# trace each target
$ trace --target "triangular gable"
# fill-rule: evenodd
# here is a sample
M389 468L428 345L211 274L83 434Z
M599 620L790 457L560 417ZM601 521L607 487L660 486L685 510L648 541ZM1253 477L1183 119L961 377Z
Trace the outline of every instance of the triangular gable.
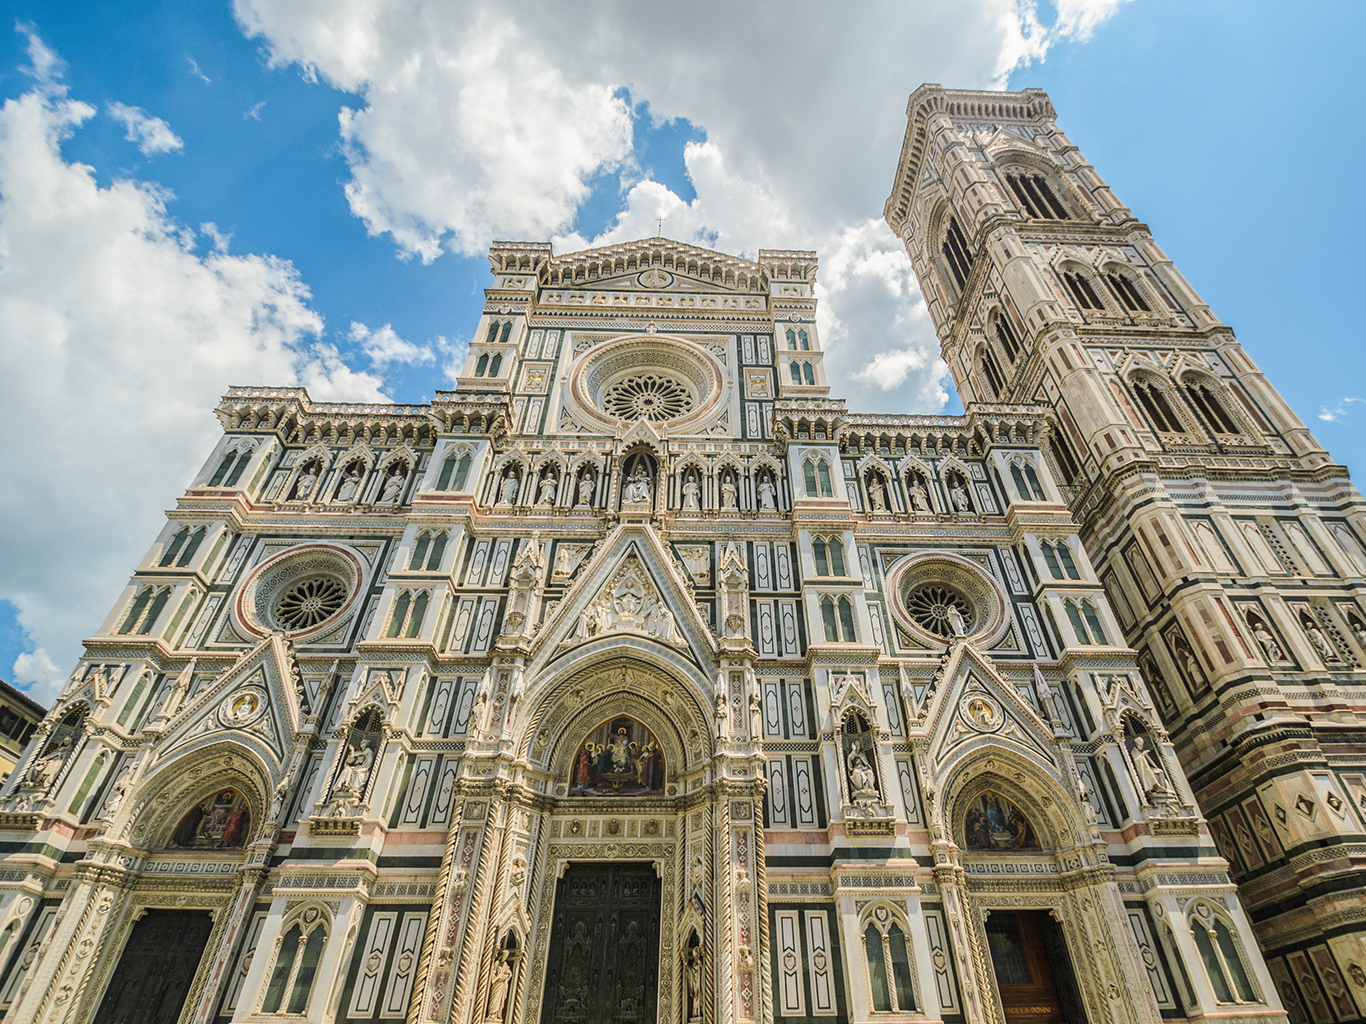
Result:
M936 765L944 765L984 742L996 742L1019 749L1056 766L1057 762L1052 728L1010 682L1000 676L991 662L970 644L959 642L950 651L934 687L921 708L921 720L930 737L929 756Z
M538 632L532 646L528 675L578 644L614 634L643 637L690 656L699 665L709 663L716 653L716 643L686 583L686 571L652 528L638 524L622 524L602 542L588 564L579 569L578 579Z
M248 651L226 672L174 712L164 726L162 749L169 752L196 742L212 732L215 740L236 733L269 750L280 763L293 745L293 735L301 721L301 711L295 691L291 657L283 633L272 633Z

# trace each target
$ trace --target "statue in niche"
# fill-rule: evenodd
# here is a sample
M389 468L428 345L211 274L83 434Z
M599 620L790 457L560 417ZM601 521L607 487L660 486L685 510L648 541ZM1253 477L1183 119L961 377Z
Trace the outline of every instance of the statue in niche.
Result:
M776 511L776 488L768 474L764 472L757 483L757 492L759 500L759 506L762 511Z
M363 794L374 759L373 741L367 738L362 740L358 746L353 748L347 759L342 788L358 795Z
M397 502L407 475L406 467L400 466L395 467L386 478L378 504L389 504Z
M73 744L71 737L65 736L53 748L34 760L25 777L25 786L33 788L45 788L51 784L59 773L71 751Z
M557 487L558 479L554 473L548 473L541 481L539 493L537 500L537 505L549 505L553 503Z
M502 1022L513 971L509 965L509 954L507 950L501 950L498 955L491 977L491 988L487 1005L487 1013L486 1020L490 1022Z
M576 508L591 508L596 482L596 474L591 466L584 468L577 485L577 495Z
M685 979L686 977L687 1021L692 1022L701 1021L702 952L700 945L689 945L684 955Z
M928 492L919 476L914 476L909 491L912 510L916 512L931 512Z
M597 727L582 743L575 759L570 789L570 796L629 796L659 794L663 792L665 764L660 743L647 728L629 717L620 716Z
M955 478L950 488L950 495L956 512L960 514L970 514L973 510L966 488L960 478Z
M1340 661L1336 651L1318 626L1306 615L1301 615L1301 623L1307 637L1318 653L1324 661Z
M312 493L318 479L318 470L316 462L310 461L302 470L296 482L294 496L296 500L304 501L308 499Z
M1249 621L1253 635L1262 649L1268 660L1277 662L1285 660L1283 652L1264 624L1258 619L1254 618Z
M690 472L686 477L682 486L683 502L682 507L683 511L700 511L700 486L695 474Z
M647 459L643 456L637 456L634 461L632 471L628 478L623 494L623 504L649 504L651 500L651 480Z
M279 822L283 814L290 786L290 779L287 774L277 785L273 793L272 802L268 821Z
M733 511L737 509L737 487L731 474L727 473L722 478L720 488L722 501L721 506L722 511Z
M868 483L869 503L872 512L878 513L887 511L886 494L881 478L876 474L871 474Z
M967 810L964 821L964 836L968 850L1000 851L1040 849L1031 824L1025 816L1011 801L993 792L984 792Z
M106 821L112 820L126 796L129 785L131 770L122 774L114 783L105 804L101 818Z
M360 468L354 462L347 470L338 488L336 497L338 501L346 502L354 500L359 489L361 478Z
M860 748L855 747L850 751L848 759L849 777L851 792L856 798L861 795L877 795L877 786L875 774L866 756Z
M1145 736L1139 735L1134 737L1132 747L1130 751L1140 790L1144 796L1145 802L1151 802L1151 797L1155 794L1169 795L1171 791L1166 774L1158 764L1155 751L1146 747Z
M509 472L500 485L499 504L510 505L515 502L521 481L515 472Z

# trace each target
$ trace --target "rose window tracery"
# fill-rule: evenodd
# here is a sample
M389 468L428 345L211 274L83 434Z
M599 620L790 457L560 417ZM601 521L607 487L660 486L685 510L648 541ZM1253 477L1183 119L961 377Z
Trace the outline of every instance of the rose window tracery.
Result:
M691 412L694 405L693 395L685 385L672 377L661 373L640 373L615 382L605 389L602 400L604 411L617 418L631 421L643 419L657 422L673 419Z
M342 581L332 576L316 576L298 582L284 591L277 600L273 611L275 620L284 628L291 631L306 629L318 624L335 614L344 604L348 596L348 589Z
M954 635L953 621L954 609L961 618L966 627L966 631L971 632L974 616L972 605L963 595L953 588L938 582L919 584L910 590L906 600L907 610L917 624L934 634L945 637Z

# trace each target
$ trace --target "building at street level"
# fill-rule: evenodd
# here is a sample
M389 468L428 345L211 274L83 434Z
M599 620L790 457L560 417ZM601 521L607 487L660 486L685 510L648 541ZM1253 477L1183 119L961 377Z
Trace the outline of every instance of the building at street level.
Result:
M842 1024L856 1022L1350 1021L1366 1007L1360 879L1366 768L1359 753L1366 523L1360 496L1056 126L1044 94L962 93L929 86L915 93L887 219L909 250L967 411L960 418L856 413L828 389L816 316L817 253L761 249L753 261L657 237L565 255L544 243L494 243L485 305L455 387L423 406L318 404L300 388L234 387L216 408L224 434L183 493L0 794L0 1012L5 1022L451 1021L474 1024Z

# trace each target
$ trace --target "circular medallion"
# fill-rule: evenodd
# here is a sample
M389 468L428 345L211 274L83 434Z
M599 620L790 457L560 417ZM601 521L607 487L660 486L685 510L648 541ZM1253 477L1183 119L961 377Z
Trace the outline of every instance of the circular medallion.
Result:
M275 630L288 632L293 638L308 637L328 628L353 607L361 588L362 570L359 560L346 549L330 545L308 545L286 551L253 569L239 591L233 605L235 621L255 636L263 636Z
M982 692L966 694L960 702L960 711L963 721L972 729L978 732L992 732L999 728L1003 721L1002 709L995 699Z
M889 588L894 595L892 610L899 625L917 641L931 648L942 648L959 633L979 646L988 647L1003 636L1009 627L1008 599L997 583L980 565L963 556L948 552L925 552L900 559L889 568Z

